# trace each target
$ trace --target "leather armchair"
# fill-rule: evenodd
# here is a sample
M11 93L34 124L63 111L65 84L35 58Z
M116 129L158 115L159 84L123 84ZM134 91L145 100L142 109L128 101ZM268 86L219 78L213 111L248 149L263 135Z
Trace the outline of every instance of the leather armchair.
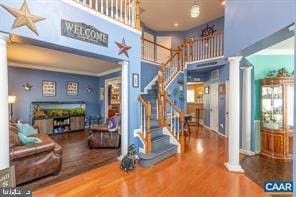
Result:
M21 144L17 136L18 131L13 123L10 123L10 129L9 133L10 137L10 165L15 166L16 180L16 184L18 185L38 178L52 174L56 174L60 171L62 163L62 150L61 146L54 142L48 135L39 133L32 137L38 137L42 142L37 144L23 145Z

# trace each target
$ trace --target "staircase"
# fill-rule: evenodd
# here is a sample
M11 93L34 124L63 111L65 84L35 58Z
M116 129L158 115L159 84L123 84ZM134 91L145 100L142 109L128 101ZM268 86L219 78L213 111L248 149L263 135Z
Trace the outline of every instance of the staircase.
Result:
M148 56L145 58L145 54L151 54L149 53L145 53L146 47L151 47L155 48L159 47L163 50L168 50L170 57L165 63L162 63L158 74L156 77L158 79L153 83L147 93L139 95L138 99L140 103L141 126L140 130L137 134L138 138L142 141L144 147L143 151L139 153L140 165L144 167L149 167L165 159L178 153L183 153L185 150L184 125L185 119L185 115L182 109L178 109L170 99L166 90L170 83L176 78L178 74L184 70L186 62L190 62L215 58L223 56L223 33L216 33L216 34L206 37L193 40L186 40L175 50L169 49L151 41L143 40L142 53L142 58L146 59L152 59L156 60L158 58Z
M139 155L140 161L140 165L143 167L150 167L155 164L167 158L176 154L177 154L178 150L178 146L170 143L170 136L163 133L163 126L160 126L157 116L158 116L157 110L157 99L159 92L159 88L157 83L156 82L148 92L147 94L142 94L141 97L146 101L150 103L152 107L151 110L150 122L151 138L151 152L147 154L141 153Z

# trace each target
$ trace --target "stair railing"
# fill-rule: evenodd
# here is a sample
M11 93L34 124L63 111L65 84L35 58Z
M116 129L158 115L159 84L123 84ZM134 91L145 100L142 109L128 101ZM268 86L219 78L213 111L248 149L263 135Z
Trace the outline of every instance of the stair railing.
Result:
M171 56L174 50L152 41L144 38L142 38L142 59L160 64L163 63L159 58L159 54L170 54L170 56Z
M140 120L141 126L141 131L139 134L145 145L145 153L150 153L151 151L151 123L150 125L151 119L151 114L152 110L151 105L149 101L145 101L142 97L143 96L138 96L138 99L140 103L140 116L141 122Z
M73 1L81 4L91 9L109 17L110 17L127 25L133 27L137 29L140 29L140 0L73 0Z
M164 125L180 144L181 146L181 152L184 152L185 143L184 132L185 115L184 112L179 109L178 108L169 98L167 94L166 92L164 95L164 103L163 110L165 115L164 116L164 121L163 119Z
M223 56L224 48L224 34L223 32L219 32L212 35L206 37L194 39L184 40L184 41L181 46L182 50L184 51L183 56L186 62L191 62L201 60L214 58Z

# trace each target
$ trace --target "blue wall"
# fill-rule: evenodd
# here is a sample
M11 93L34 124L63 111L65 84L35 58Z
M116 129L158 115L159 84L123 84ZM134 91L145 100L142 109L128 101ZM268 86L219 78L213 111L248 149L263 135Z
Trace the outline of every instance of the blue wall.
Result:
M141 91L144 91L144 89L156 76L159 70L160 67L161 66L150 63L144 62L142 60L141 65L141 71L142 75L140 76L141 80Z
M13 34L27 38L26 41L44 47L52 48L79 54L107 60L118 61L125 60L129 62L128 74L129 82L129 96L128 100L129 104L129 120L128 124L129 138L129 144L134 143L133 131L140 127L139 122L139 116L134 114L139 114L139 104L137 101L137 97L140 93L140 88L132 88L132 74L135 73L141 74L141 59L140 55L141 47L141 32L123 25L114 24L86 10L80 9L84 6L73 2L71 4L60 0L42 1L34 1L27 1L31 13L46 18L45 20L36 23L36 25L39 35L35 34L26 27L22 27L14 29L11 28L15 18L0 6L0 18L6 21L0 23L0 31ZM64 19L76 22L82 22L92 26L109 35L109 46L105 47L61 36L61 20ZM129 51L129 59L123 55L118 56L118 48L114 42L121 42L124 36L127 45L132 47ZM22 6L23 0L13 0L15 1L0 0L0 4L6 5L18 9Z
M281 1L275 0L259 0L261 1L247 0L242 1L234 0L227 0L225 7L225 44L224 53L225 57L233 56L240 54L242 50L248 47L262 39L290 25L296 21L295 15L296 15L295 10L296 4L296 0L285 0Z
M8 71L9 83L9 95L13 95L16 96L16 102L14 106L14 117L22 120L26 122L31 123L31 116L30 105L32 101L82 101L86 102L86 116L96 116L99 112L100 106L98 102L99 101L98 86L99 78L95 77L72 74L30 69L11 67L10 66ZM56 97L42 97L42 80L49 80L56 81ZM79 91L78 96L66 96L66 87L67 81L74 81L79 83ZM22 86L27 82L33 86L30 92L25 91ZM86 89L88 86L92 87L94 91L89 94Z

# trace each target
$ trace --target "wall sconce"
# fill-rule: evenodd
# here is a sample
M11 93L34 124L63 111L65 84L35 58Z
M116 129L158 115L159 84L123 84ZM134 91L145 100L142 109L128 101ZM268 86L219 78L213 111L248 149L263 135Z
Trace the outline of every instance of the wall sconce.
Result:
M28 82L22 86L25 90L26 91L28 92L31 91L32 87L32 84L31 86Z
M86 91L89 93L93 92L93 88L89 86L87 86Z

